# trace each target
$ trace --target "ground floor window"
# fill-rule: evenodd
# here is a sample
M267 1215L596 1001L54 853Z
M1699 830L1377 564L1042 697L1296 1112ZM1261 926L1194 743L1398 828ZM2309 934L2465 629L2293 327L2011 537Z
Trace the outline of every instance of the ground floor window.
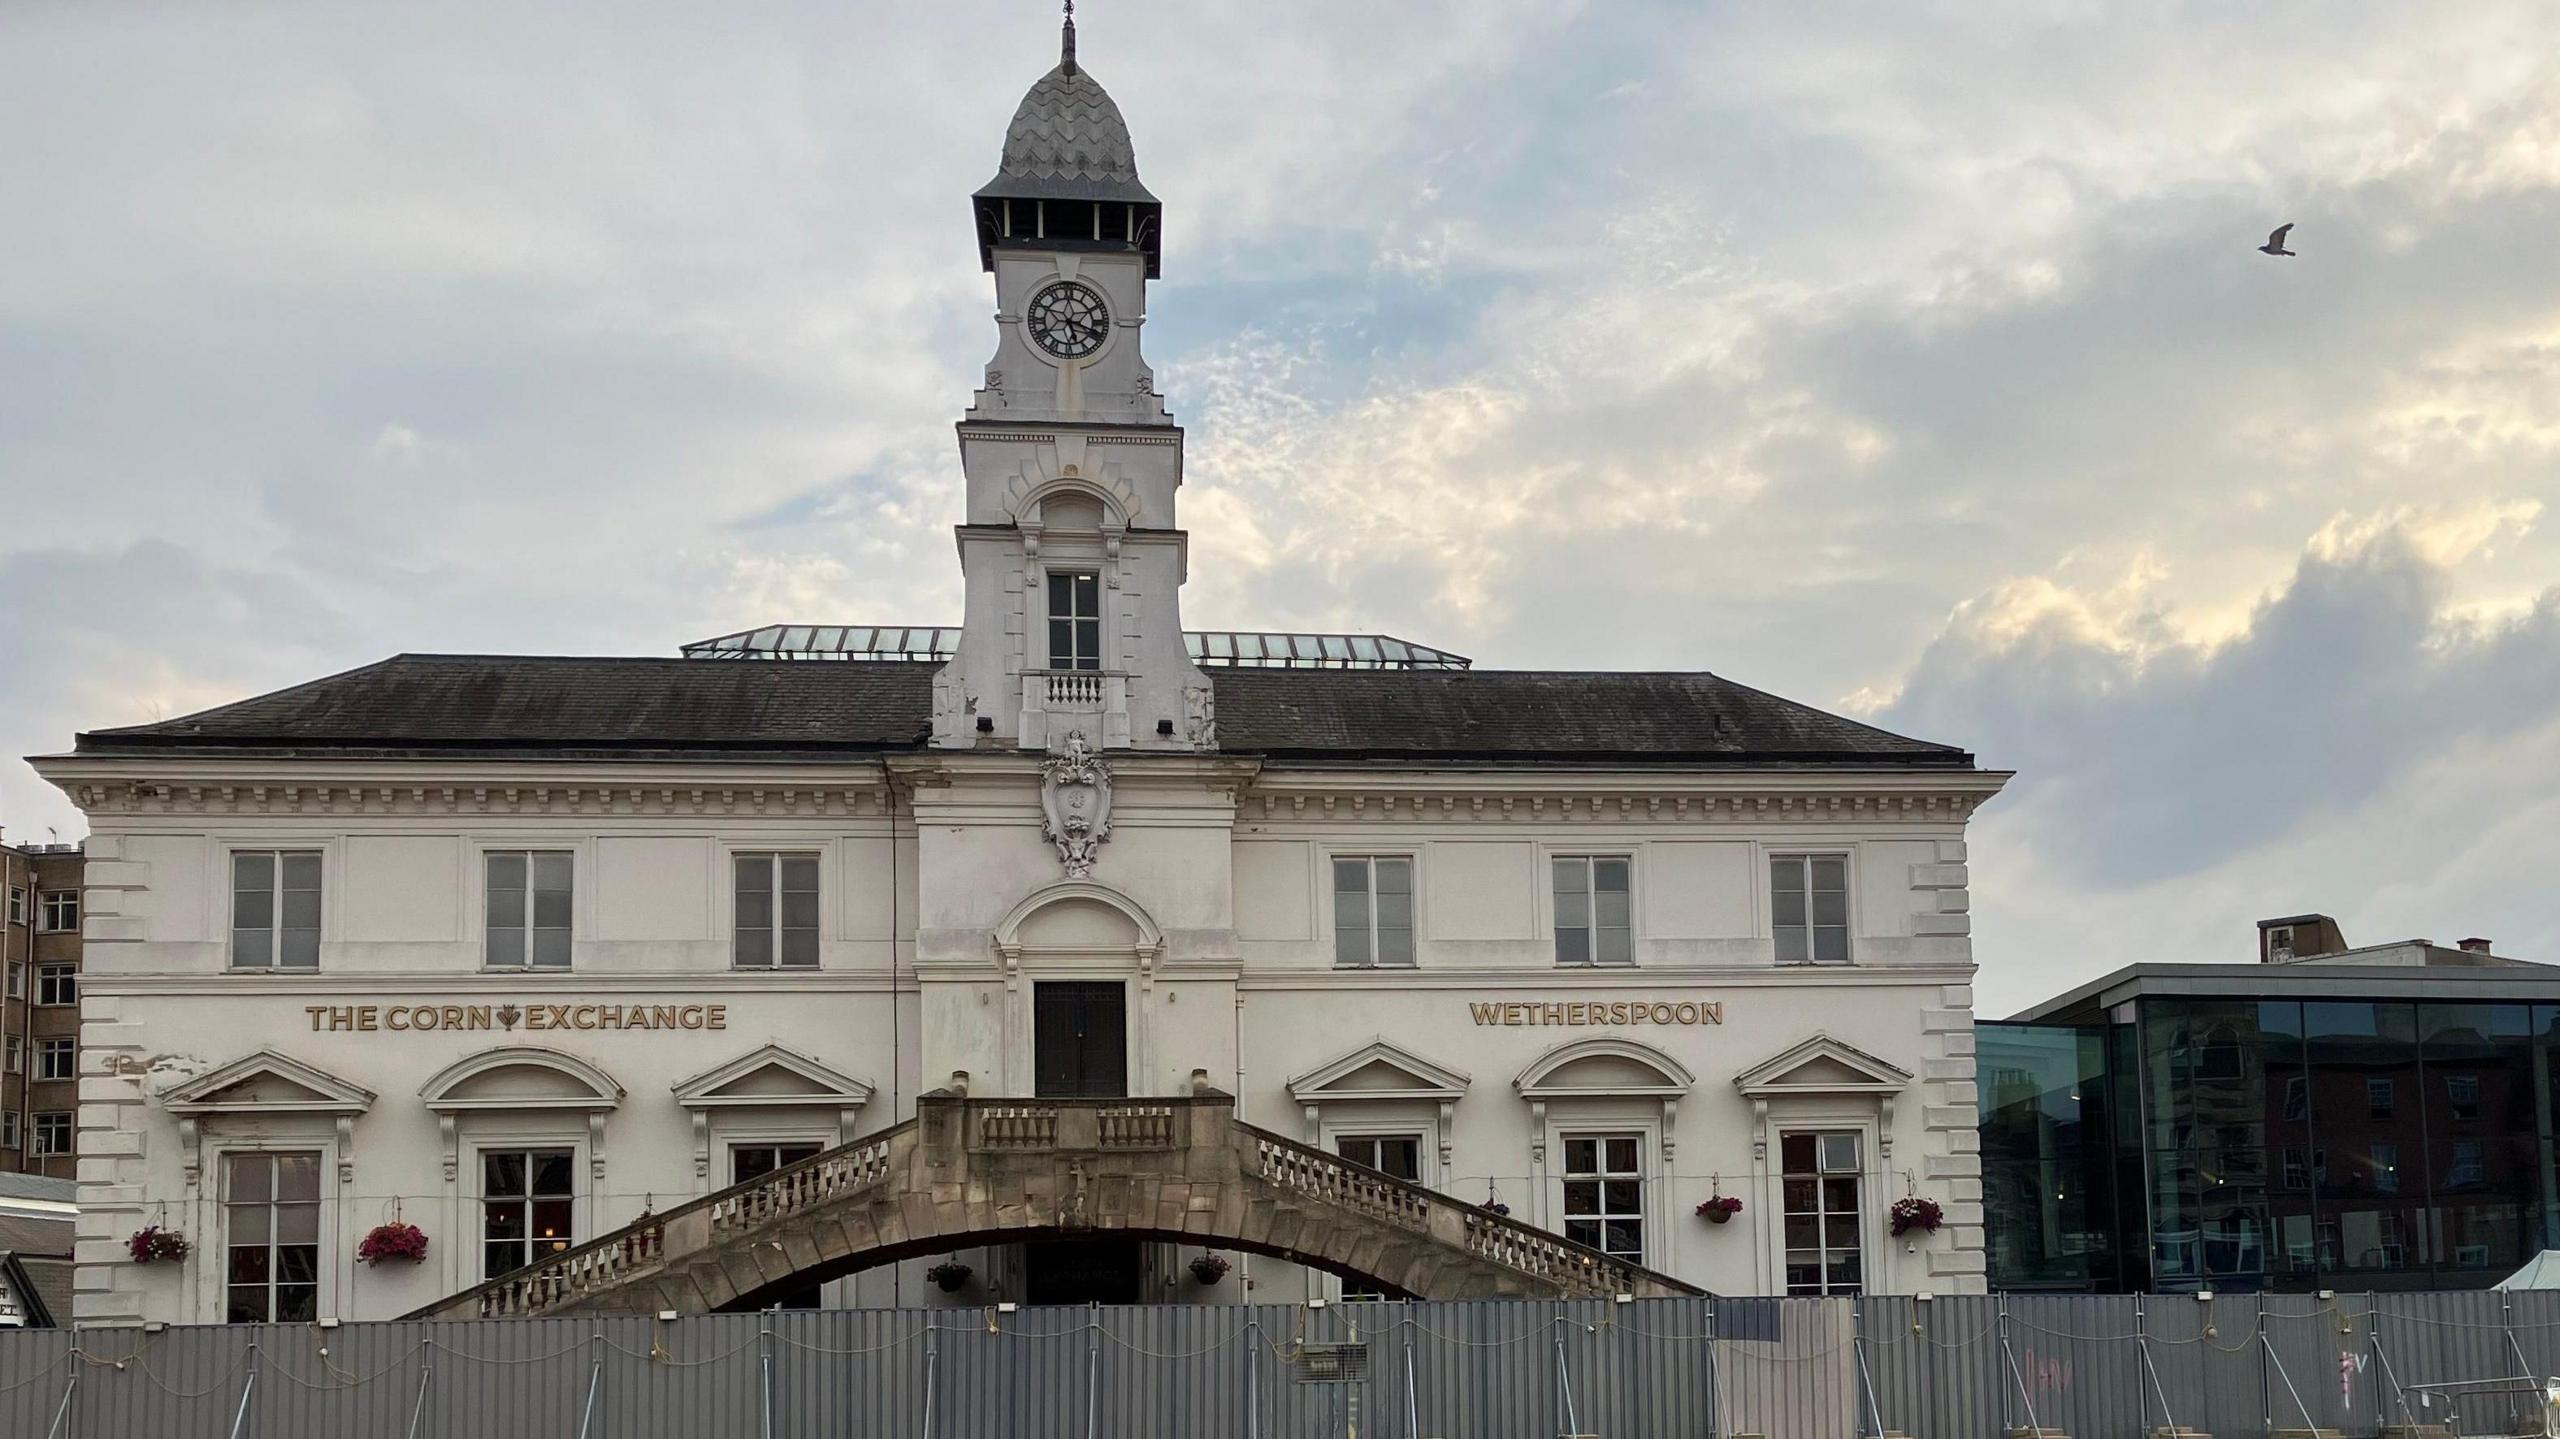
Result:
M569 1149L483 1150L483 1225L484 1275L496 1278L572 1245L574 1153Z
M1781 1136L1786 1282L1789 1296L1855 1295L1862 1291L1861 1227L1862 1223L1861 1136L1853 1132L1792 1132Z
M1379 1171L1393 1178L1413 1183L1421 1183L1420 1158L1422 1150L1421 1136L1412 1134L1337 1135L1335 1142L1338 1155L1356 1164ZM1346 1277L1342 1281L1341 1297L1347 1300L1390 1298L1384 1290L1363 1281Z
M820 1144L803 1142L744 1144L731 1146L731 1183L745 1183L815 1156L822 1150ZM823 1305L822 1284L812 1283L784 1291L766 1301L770 1307L794 1310L815 1310Z
M309 1322L317 1317L321 1154L315 1151L229 1153L222 1168L227 1323Z
M1564 1231L1566 1239L1641 1264L1644 1252L1643 1178L1641 1170L1642 1136L1632 1134L1564 1135Z

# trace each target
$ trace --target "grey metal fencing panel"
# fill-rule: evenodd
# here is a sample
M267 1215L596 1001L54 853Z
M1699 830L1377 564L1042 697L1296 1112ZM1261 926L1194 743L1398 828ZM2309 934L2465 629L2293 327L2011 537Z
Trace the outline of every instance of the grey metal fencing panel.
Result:
M844 1435L987 1439L1552 1439L1566 1433L1624 1439L1835 1439L1894 1431L1927 1439L1987 1438L2030 1423L2080 1439L2138 1439L2170 1424L2230 1438L2309 1426L2372 1437L2387 1423L2449 1424L2460 1434L2508 1433L2538 1406L2533 1387L2560 1370L2560 1294L2477 1292L2371 1296L1990 1296L1445 1303L801 1312L693 1317L189 1328L0 1333L0 1439L435 1437L439 1439L831 1439Z

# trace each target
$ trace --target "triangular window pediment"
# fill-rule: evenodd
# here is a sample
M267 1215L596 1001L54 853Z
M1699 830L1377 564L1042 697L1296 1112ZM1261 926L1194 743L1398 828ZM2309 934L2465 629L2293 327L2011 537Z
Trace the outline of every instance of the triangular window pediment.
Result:
M369 1109L375 1097L373 1092L328 1072L270 1051L261 1051L209 1071L163 1092L162 1103L173 1112L184 1115L243 1112L355 1114Z
M1761 1097L1786 1094L1887 1094L1899 1091L1912 1081L1912 1074L1873 1055L1824 1035L1817 1035L1736 1075L1734 1083L1746 1096Z
M769 1045L672 1086L679 1104L686 1108L814 1106L855 1109L868 1103L873 1093L872 1085L779 1046Z
M1373 1040L1289 1081L1291 1096L1304 1105L1334 1100L1421 1098L1453 1102L1465 1093L1471 1082L1469 1075L1414 1054L1383 1040Z

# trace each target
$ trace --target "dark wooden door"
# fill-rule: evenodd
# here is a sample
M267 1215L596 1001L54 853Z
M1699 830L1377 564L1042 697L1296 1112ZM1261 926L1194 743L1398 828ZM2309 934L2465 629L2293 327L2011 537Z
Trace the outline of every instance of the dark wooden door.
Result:
M1035 1096L1046 1098L1098 1098L1127 1096L1125 985L1114 982L1042 982L1034 985Z

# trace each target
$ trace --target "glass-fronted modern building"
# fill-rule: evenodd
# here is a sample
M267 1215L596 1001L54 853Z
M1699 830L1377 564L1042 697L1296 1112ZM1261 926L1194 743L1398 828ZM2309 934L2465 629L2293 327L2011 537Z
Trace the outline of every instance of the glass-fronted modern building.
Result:
M2259 965L2137 964L2002 1022L1976 1027L1989 1276L1993 1289L2095 1292L2469 1288L2496 1283L2544 1247L2560 1247L2560 1169L2555 1169L2555 1108L2560 1108L2560 968L2496 958L2478 941L2453 950L2422 942L2319 953L2335 924L2307 916L2263 924Z

